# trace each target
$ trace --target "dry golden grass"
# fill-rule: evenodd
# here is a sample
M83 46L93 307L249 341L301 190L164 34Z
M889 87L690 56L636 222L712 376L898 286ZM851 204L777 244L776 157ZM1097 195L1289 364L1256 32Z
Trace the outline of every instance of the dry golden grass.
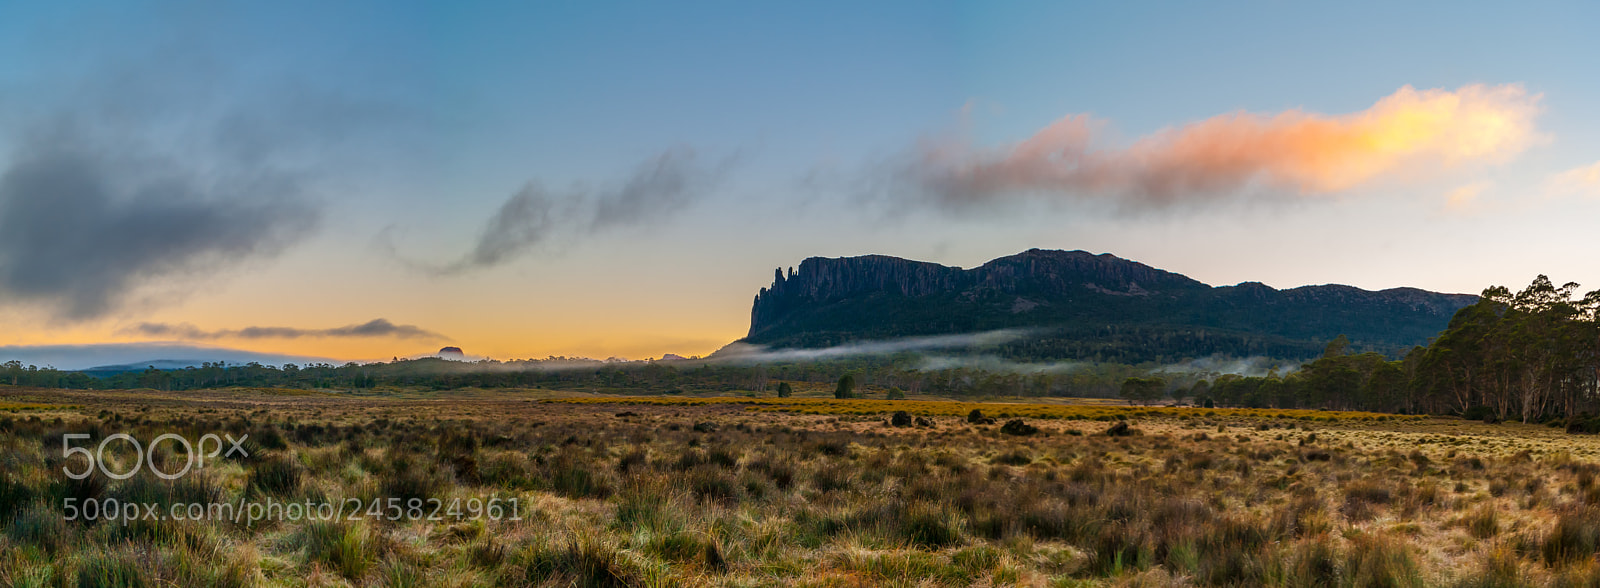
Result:
M377 586L381 585L938 586L1576 586L1600 581L1600 467L1594 462L1600 439L1543 427L1320 411L1168 409L1016 403L802 399L583 398L548 401L544 392L409 393L404 397L285 393L277 390L78 392L0 388L0 403L37 403L44 398L81 407L0 416L0 585L118 585L127 576L150 585ZM107 497L180 496L318 501L410 495L449 499L491 495L521 500L520 520L368 520L328 522L90 524L61 522L58 497L95 492ZM163 431L248 433L260 445L256 460L225 462L201 477L167 483L138 477L89 489L62 482L58 435L79 430L147 439ZM964 419L974 407L993 417L1027 418L1041 433L1021 438ZM932 427L888 427L885 412L903 409L930 419ZM1122 422L1135 434L1109 437L1105 431Z
M550 402L582 404L630 404L664 406L743 405L752 410L824 415L868 415L902 411L925 416L964 416L974 410L999 418L1016 418L1106 420L1117 418L1164 417L1204 417L1301 420L1322 422L1357 420L1377 422L1421 420L1425 417L1350 411L1228 408L1214 409L1182 407L1110 405L1105 403L1070 405L1029 402L982 402L809 398L678 397L669 396L591 396L578 398L553 398Z

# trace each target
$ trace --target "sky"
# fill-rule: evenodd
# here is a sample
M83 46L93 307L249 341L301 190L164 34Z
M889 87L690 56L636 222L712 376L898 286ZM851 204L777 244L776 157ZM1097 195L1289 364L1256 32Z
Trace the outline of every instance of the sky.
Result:
M66 368L108 357L205 348L341 361L424 355L450 344L477 358L644 357L706 354L746 334L751 299L773 274L808 257L885 254L966 267L1036 247L1111 253L1219 286L1254 280L1279 288L1328 283L1475 293L1490 285L1523 286L1539 274L1600 289L1591 225L1600 207L1600 77L1593 75L1600 7L1592 3L1290 3L590 2L582 3L204 2L0 3L0 353Z

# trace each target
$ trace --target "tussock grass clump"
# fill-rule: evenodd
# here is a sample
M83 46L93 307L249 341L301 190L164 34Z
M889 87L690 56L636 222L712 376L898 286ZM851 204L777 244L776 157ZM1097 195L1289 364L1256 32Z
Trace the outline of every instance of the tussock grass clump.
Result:
M991 461L994 463L1015 466L1022 466L1027 465L1033 462L1033 455L1027 449L1018 447L1002 453L994 457Z
M1285 566L1280 573L1281 585L1288 586L1312 588L1332 588L1339 586L1341 562L1332 538L1324 534L1304 538L1294 544Z
M1530 581L1528 572L1523 569L1523 561L1514 550L1506 546L1497 546L1482 555L1473 574L1457 584L1457 588L1527 588L1537 585ZM1556 585L1562 585L1558 581Z
M688 484L694 495L701 500L708 501L735 502L740 496L740 488L738 483L732 475L721 469L711 466L701 466L686 473Z
M76 587L81 588L139 588L152 587L161 585L149 571L151 565L148 556L126 550L96 551L86 557L77 572Z
M1541 546L1541 554L1546 564L1554 566L1591 558L1600 552L1600 512L1590 509L1580 509L1560 513L1553 528L1546 537Z
M515 554L512 559L524 571L522 581L530 585L567 585L588 588L627 588L647 585L649 578L638 563L629 558L615 545L596 537L584 535L574 538L559 546L543 543L529 545Z
M1387 536L1363 533L1352 538L1345 559L1344 573L1346 585L1361 587L1393 587L1400 588L1421 587L1425 585L1421 570L1411 550L1404 542Z
M1480 539L1488 539L1497 535L1500 531L1499 510L1492 505L1486 505L1480 507L1466 517L1464 523L1469 533L1474 537Z
M1345 489L1345 498L1340 510L1344 516L1354 522L1364 522L1376 516L1375 507L1388 505L1394 500L1394 493L1390 488L1377 482L1366 480L1351 482Z
M300 530L299 539L305 546L306 560L327 566L347 579L358 582L365 574L375 558L368 530L363 526L342 521L315 521L305 524Z
M396 498L404 502L413 499L426 500L440 496L454 482L446 468L432 467L408 455L399 457L381 476L381 491L384 498Z
M299 489L305 469L299 462L289 455L280 452L271 454L261 460L252 468L247 486L254 491L281 496L291 494Z
M5 528L5 537L16 544L36 546L49 552L55 552L67 546L67 542L71 538L62 514L42 505L36 504L16 512Z
M911 544L920 547L936 549L959 544L963 541L964 520L935 505L920 504L910 508L903 514L899 523L900 531Z
M847 490L851 487L854 474L851 468L842 464L833 464L814 470L811 480L811 487L820 493L826 493Z

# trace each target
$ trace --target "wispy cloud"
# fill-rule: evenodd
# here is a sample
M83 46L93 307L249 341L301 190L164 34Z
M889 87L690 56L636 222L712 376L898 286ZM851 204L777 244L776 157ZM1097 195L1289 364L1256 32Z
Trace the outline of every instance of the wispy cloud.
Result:
M506 200L484 225L472 249L457 260L441 264L404 260L409 265L437 274L450 275L500 265L552 243L662 220L685 210L712 190L731 162L708 168L697 164L695 152L686 148L675 148L664 152L641 164L622 182L595 188L578 186L565 191L550 190L538 181L531 181ZM380 237L385 247L394 253L393 237L387 233Z
M1282 197L1330 194L1384 179L1425 175L1462 165L1503 162L1542 138L1535 127L1541 96L1527 92L1521 85L1468 85L1455 90L1402 88L1361 112L1331 116L1297 109L1271 114L1240 112L1221 115L1143 136L1126 145L1114 145L1107 137L1106 122L1081 113L1066 116L1019 143L996 150L978 150L963 140L928 142L890 173L893 189L951 207L971 206L1014 195L1040 195L1051 198L1108 199L1123 209L1142 210L1206 204L1256 191Z
M1490 182L1479 181L1457 187L1446 194L1445 211L1456 214L1467 214L1477 211L1480 207L1480 197L1493 186Z
M1600 197L1600 161L1596 163L1575 168L1557 174L1550 179L1548 183L1551 192L1555 195L1580 195L1594 197Z
M205 330L190 324L142 323L121 331L120 333L154 337L188 340L245 339L267 339L271 338L290 339L311 337L320 338L388 338L434 340L449 340L446 336L411 325L396 325L385 319L379 318L365 323L320 329L309 329L289 327L268 327L254 326L237 329Z

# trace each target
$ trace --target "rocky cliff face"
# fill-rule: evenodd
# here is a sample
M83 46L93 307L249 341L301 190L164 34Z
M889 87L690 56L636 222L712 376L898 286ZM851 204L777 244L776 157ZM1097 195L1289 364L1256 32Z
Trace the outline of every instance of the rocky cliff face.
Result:
M1301 347L1315 347L1309 339L1346 334L1382 348L1421 344L1444 327L1455 311L1475 301L1476 296L1434 293L1407 287L1375 292L1341 285L1309 286L1280 291L1256 282L1215 288L1185 276L1107 254L1035 249L966 269L879 255L841 258L808 258L786 275L778 269L772 285L755 295L748 342L805 347L875 337L951 333L1010 327L1061 327L1071 333L1127 325L1157 328L1212 329L1282 339L1307 339Z

